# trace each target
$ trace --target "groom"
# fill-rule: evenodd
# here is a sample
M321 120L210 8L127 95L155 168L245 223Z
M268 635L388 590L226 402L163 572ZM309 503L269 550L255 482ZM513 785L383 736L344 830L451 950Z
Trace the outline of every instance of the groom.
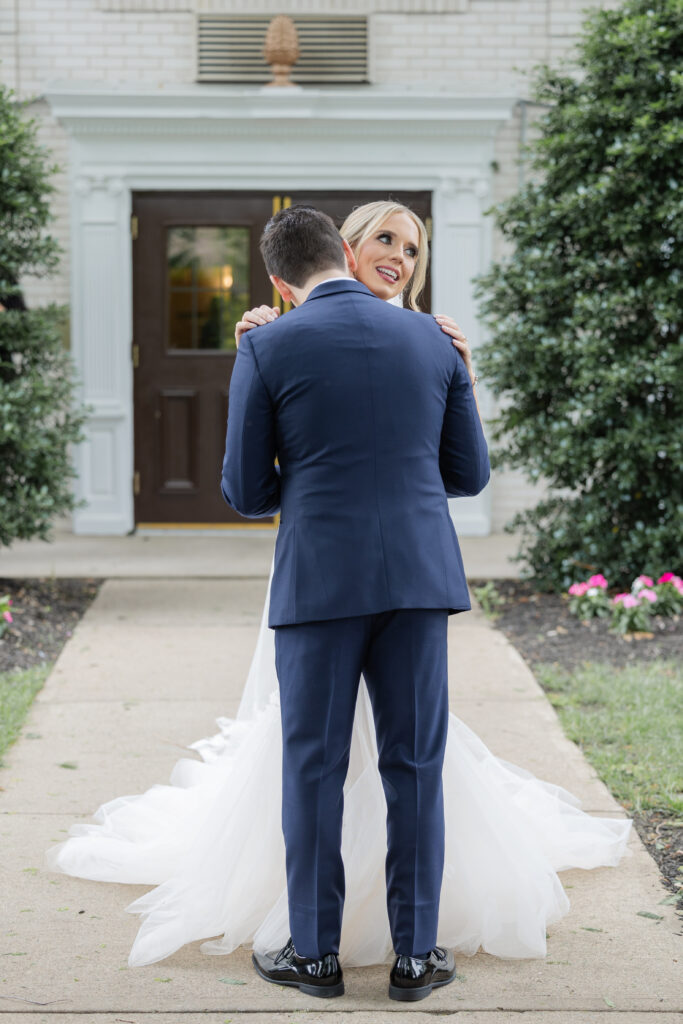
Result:
M280 952L253 956L256 971L265 979L319 996L340 996L344 990L338 955L345 889L341 847L343 796L360 675L365 677L375 718L381 775L387 804L387 907L396 960L390 975L391 998L417 1000L456 977L453 954L435 945L444 854L442 768L448 723L447 614L471 607L446 496L476 495L490 477L487 450L465 363L431 317L386 304L351 276L356 260L329 217L310 207L292 207L274 216L264 230L260 248L272 283L296 309L242 337L231 381L222 489L226 501L242 515L256 518L280 514L268 623L274 629L283 729L283 829L285 841L291 939Z

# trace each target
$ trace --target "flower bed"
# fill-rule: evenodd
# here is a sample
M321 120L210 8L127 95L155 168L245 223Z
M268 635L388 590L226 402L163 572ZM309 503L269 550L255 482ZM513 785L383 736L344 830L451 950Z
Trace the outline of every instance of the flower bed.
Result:
M574 583L568 589L570 600L569 611L583 621L598 618L610 619L609 628L619 634L652 633L653 619L660 616L671 617L683 614L683 580L672 572L668 572L659 577L656 584L652 578L642 574L635 579L630 591L618 593L610 598L608 591L608 580L601 574L593 575L588 580Z

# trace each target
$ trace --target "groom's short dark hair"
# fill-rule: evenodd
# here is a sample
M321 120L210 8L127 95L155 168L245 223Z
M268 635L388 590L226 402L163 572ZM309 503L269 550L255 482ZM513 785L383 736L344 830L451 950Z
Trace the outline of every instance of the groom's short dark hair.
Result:
M265 226L260 242L260 249L268 274L280 277L285 283L302 288L311 276L325 270L337 269L345 270L345 255L342 239L332 219L321 211L309 206L294 206L283 210L272 217Z

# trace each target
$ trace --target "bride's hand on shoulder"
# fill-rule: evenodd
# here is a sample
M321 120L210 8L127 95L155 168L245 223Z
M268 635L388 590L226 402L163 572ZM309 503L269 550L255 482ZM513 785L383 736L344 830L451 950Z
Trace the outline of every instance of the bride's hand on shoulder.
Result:
M475 374L472 362L472 355L470 347L466 337L458 325L452 318L445 315L434 314L434 319L444 332L451 337L453 346L457 348L463 358L467 370L471 381L475 383Z
M279 316L279 309L265 305L261 305L250 310L244 313L241 320L236 324L235 333L236 346L239 347L239 343L242 335L256 326L259 326L272 321Z

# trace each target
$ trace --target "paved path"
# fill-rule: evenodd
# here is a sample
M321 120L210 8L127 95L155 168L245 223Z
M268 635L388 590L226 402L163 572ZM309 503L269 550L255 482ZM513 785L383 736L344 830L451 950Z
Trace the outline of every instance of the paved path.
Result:
M461 1024L595 1024L609 1016L622 1024L681 1024L680 928L659 881L657 869L634 834L632 854L619 868L563 874L573 906L569 916L552 928L546 961L502 961L485 954L459 959L460 979L422 1003L406 1006L388 1001L386 968L348 970L346 997L330 1004L259 981L252 972L247 949L219 959L200 954L197 942L150 968L127 969L127 956L139 922L123 910L144 888L101 884L47 873L43 868L44 848L61 839L74 819L87 817L101 802L164 781L187 743L214 731L214 718L235 712L257 632L266 582L262 579L109 580L65 647L0 775L3 913L0 970L0 1024L116 1024L179 1024L302 1024L303 1020L332 1024L425 1024L436 1019ZM517 652L476 613L451 619L450 664L453 708L497 753L575 791L589 810L607 815L621 812L576 749L563 735L552 710ZM662 917L658 921L638 915L642 911Z
M0 548L0 577L21 577L62 576L118 578L185 578L263 577L269 574L276 532L271 528L254 526L202 531L188 529L144 531L121 537L76 536L64 521L57 525L51 544L40 540L17 541L9 548ZM490 536L460 538L463 559L470 579L517 578L519 566L509 560L517 549L517 539L507 534L495 534Z

